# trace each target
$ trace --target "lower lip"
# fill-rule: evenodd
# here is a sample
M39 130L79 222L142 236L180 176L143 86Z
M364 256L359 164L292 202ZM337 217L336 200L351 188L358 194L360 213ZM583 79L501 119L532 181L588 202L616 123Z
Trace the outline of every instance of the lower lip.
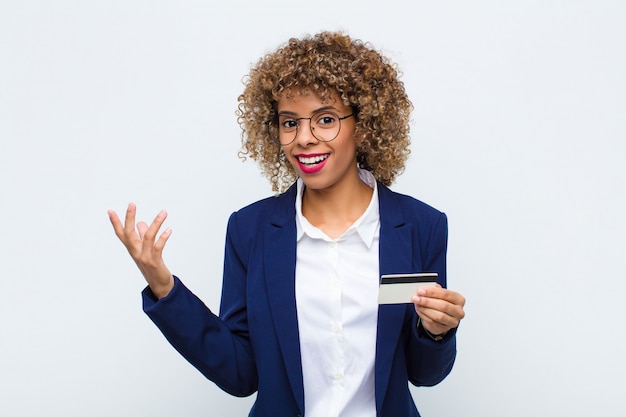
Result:
M319 172L325 165L328 160L328 158L326 158L326 159L319 163L314 165L308 165L302 164L298 159L298 163L300 168L303 173L307 174L311 174Z

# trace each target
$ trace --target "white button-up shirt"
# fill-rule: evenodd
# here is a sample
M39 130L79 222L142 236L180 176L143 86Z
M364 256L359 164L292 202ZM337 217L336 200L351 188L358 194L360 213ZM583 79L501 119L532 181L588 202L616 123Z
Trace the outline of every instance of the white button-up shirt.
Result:
M360 170L359 174L362 180L374 190L370 204L361 217L337 239L331 239L319 229L311 225L302 214L301 205L304 183L298 179L298 192L296 201L297 238L296 297L305 399L305 412L307 417L376 417L374 378L378 307L379 271L379 211L376 181L369 171Z

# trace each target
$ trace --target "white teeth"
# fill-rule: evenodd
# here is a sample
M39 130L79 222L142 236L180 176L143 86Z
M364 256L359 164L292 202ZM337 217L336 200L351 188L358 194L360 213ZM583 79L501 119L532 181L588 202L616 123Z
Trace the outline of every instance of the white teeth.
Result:
M299 161L303 164L308 165L316 164L328 158L328 154L325 155L319 155L311 157L301 157L303 156L298 157Z

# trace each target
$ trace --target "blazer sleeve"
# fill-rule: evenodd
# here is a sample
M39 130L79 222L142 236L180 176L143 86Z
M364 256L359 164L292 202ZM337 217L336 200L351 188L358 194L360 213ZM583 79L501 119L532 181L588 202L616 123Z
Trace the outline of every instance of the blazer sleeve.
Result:
M224 274L221 305L227 306L219 318L175 276L175 286L168 295L161 299L156 299L148 287L142 293L144 311L161 331L174 348L206 377L225 391L236 396L248 396L255 392L258 386L258 377L247 327L246 288L246 268L241 256L238 238L236 217L234 213L230 218L228 224L225 249Z
M435 341L422 332L418 324L418 317L412 304L408 307L410 312L411 330L407 361L409 374L409 379L412 384L420 386L431 386L439 383L451 372L456 356L456 329L451 329L441 341ZM435 271L439 273L438 282L445 288L447 283L446 268L447 237L448 235L447 218L444 213L439 213L438 217L432 223L429 234L422 249L423 271Z

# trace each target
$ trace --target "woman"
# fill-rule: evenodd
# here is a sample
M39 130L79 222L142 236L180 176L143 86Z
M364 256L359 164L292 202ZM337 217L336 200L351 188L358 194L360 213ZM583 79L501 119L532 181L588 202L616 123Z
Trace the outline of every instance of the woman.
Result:
M447 219L441 212L413 198L395 193L387 188L404 167L409 151L409 118L412 108L394 65L367 44L340 33L324 32L294 40L261 59L252 69L239 100L238 120L243 130L242 154L257 161L278 195L261 200L232 214L228 222L220 314L215 315L167 269L161 254L171 233L169 229L158 235L167 213L161 211L150 226L140 221L135 227L136 206L129 204L124 225L113 211L108 212L114 228L149 284L143 293L144 310L178 351L205 376L236 397L258 394L249 416L390 417L419 416L407 384L429 386L441 382L451 370L456 354L455 331L464 314L464 297L446 288ZM378 304L380 276L387 273L437 272L439 285L419 289L408 304Z

